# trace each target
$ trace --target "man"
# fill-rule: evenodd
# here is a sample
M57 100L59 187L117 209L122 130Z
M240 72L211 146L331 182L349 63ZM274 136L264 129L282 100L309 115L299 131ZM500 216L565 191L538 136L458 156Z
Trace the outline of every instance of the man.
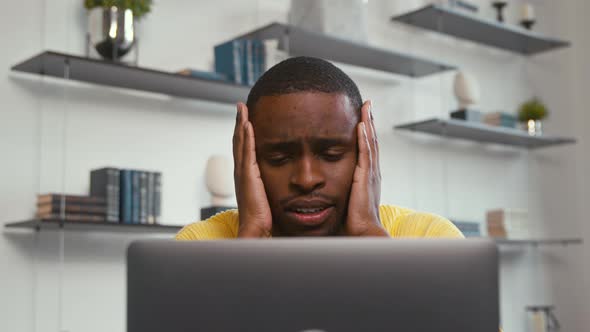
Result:
M367 236L412 237L464 237L450 221L438 216L389 205L380 205L380 189L379 146L374 126L370 100L363 103L357 86L345 73L327 61L309 57L296 57L283 61L266 72L251 89L246 105L238 102L233 141L234 175L238 209L220 213L208 219L185 226L175 237L180 240L235 238L260 238L290 236Z

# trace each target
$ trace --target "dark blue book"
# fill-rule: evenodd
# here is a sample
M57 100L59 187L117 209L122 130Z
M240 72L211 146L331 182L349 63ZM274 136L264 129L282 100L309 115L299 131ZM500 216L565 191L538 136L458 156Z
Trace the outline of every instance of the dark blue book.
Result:
M106 218L107 222L118 223L119 221L119 203L120 199L119 194L120 188L119 171L117 168L109 167L92 170L90 174L90 196L102 197L106 199L107 209Z
M453 221L453 224L462 232L465 237L477 237L481 236L480 228L480 224L478 222L458 221Z
M131 219L133 224L138 224L140 220L140 172L135 170L131 170L132 178L132 205L131 203L132 211L132 217Z
M243 75L243 62L245 57L244 46L244 42L240 40L233 40L228 42L215 46L214 50L215 60L215 71L224 75L231 81L237 84L245 84L246 82L245 78Z
M132 174L131 170L124 169L120 171L120 222L127 224L132 224Z

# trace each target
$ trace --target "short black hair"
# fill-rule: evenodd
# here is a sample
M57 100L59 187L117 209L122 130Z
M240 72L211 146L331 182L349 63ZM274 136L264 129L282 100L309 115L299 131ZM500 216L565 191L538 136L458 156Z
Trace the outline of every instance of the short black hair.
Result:
M248 109L254 111L254 107L260 98L264 96L273 96L301 92L341 93L347 96L355 110L360 110L362 103L361 95L357 86L351 78L340 69L331 63L322 59L311 57L301 56L289 58L277 64L264 73L253 86L248 96L247 103Z

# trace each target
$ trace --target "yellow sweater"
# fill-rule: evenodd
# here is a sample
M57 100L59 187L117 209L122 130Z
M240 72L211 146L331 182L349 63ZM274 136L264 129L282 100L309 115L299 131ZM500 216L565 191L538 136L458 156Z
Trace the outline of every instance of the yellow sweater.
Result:
M382 225L391 237L411 237L418 238L422 237L426 238L430 237L449 238L463 238L463 234L448 220L444 218L433 214L418 212L405 208L388 205L381 205L379 211ZM200 240L229 239L237 237L239 223L237 210L230 210L218 214L206 220L193 223L186 226L176 235L176 240Z

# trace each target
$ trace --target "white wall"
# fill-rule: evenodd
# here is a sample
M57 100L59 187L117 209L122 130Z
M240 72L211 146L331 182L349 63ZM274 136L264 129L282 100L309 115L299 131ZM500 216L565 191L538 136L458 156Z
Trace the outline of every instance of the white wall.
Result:
M368 2L370 43L374 45L430 57L459 66L476 74L482 87L482 99L477 107L487 111L502 110L511 111L523 100L535 94L545 97L553 112L545 127L549 134L573 134L581 140L577 145L528 152L518 149L443 140L392 131L394 124L436 116L444 116L457 105L451 93L452 72L416 80L346 67L360 86L363 97L372 99L382 150L383 202L407 206L463 220L483 221L485 209L500 207L522 207L530 209L541 235L590 235L590 228L582 222L584 203L588 202L588 179L580 181L590 167L588 149L590 117L582 104L590 70L584 62L590 54L590 45L583 31L588 31L583 0L563 2L538 1L539 29L574 41L574 47L528 58L388 22L391 15L419 5L422 1L397 1L373 0ZM184 224L197 219L199 207L209 202L202 183L206 158L213 153L231 154L230 140L234 116L234 106L135 93L78 83L64 84L58 81L9 72L10 66L45 49L84 54L85 17L80 1L71 0L6 2L0 28L3 34L3 49L0 53L0 95L3 104L0 113L0 185L0 222L11 222L32 217L36 192L62 191L86 194L89 169L105 166L157 169L164 173L163 223ZM4 231L1 238L0 331L125 331L125 292L124 251L129 241L145 236L104 233L32 233L28 231ZM157 1L152 12L141 24L140 65L170 71L187 67L211 69L213 45L273 20L286 21L289 0L201 1ZM565 330L581 331L590 293L587 283L583 294L583 273L588 271L588 249L572 247L547 249L502 251L502 319L506 332L526 330L525 304L556 303ZM479 0L484 15L493 15L485 0ZM60 265L60 243L64 243L64 265ZM507 16L514 22L517 13L513 9Z

